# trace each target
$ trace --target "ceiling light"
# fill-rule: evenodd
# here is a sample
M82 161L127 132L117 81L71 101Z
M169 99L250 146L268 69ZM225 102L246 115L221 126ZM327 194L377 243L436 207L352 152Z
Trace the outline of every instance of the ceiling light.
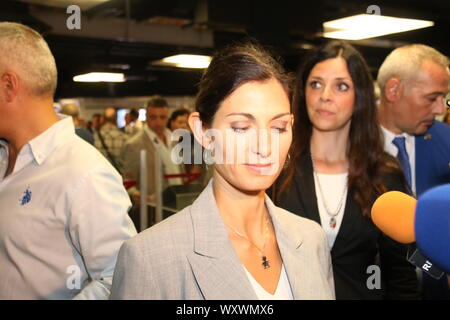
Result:
M389 34L402 32L424 28L433 26L435 22L423 20L401 18L377 15L362 14L353 16L326 22L323 25L324 31L323 36L329 38L356 40L371 38Z
M208 67L210 62L212 58L210 56L200 55L179 54L179 55L170 56L162 59L151 64L160 65L171 66L181 68L196 68L203 69Z
M108 73L92 72L90 73L84 74L73 77L73 81L78 82L123 82L125 81L125 77L123 73Z

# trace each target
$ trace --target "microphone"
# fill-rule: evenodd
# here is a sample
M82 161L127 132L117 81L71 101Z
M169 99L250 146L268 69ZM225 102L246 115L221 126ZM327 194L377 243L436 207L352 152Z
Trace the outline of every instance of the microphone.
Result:
M450 274L450 184L446 184L431 189L422 194L418 199L415 217L415 226L416 242L420 251L431 260L440 268Z
M410 196L404 193L396 191L391 191L383 194L375 201L372 207L371 214L372 220L377 227L384 233L395 241L405 244L412 244L416 241L415 228L415 217L417 200ZM406 259L411 263L434 278L439 279L445 273L435 266L417 249ZM439 243L435 243L435 246L439 246Z
M388 236L398 242L405 244L409 244L415 242L414 223L414 218L417 200L414 198L404 193L397 191L391 191L383 194L375 201L372 207L371 214L372 220L376 226Z

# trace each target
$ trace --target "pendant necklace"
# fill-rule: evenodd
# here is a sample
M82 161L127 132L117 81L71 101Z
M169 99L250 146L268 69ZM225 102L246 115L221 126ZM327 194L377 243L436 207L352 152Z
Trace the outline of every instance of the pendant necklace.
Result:
M264 269L266 269L270 268L269 259L268 261L267 257L264 252L268 237L269 221L266 217L266 224L264 234L264 241L263 245L261 249L245 235L241 233L235 229L233 227L226 224L226 226L230 228L232 231L242 238L246 239L249 242L259 251L262 261L261 263Z
M323 206L324 206L325 210L330 217L329 226L333 229L336 227L337 223L336 217L339 213L342 207L344 201L344 197L347 189L348 184L347 180L345 184L339 201L336 209L333 211L330 210L327 203L325 199L325 193L324 193L321 185L320 180L315 168L314 164L314 160L315 161L311 153L312 164L313 166L313 172L317 182L321 196Z

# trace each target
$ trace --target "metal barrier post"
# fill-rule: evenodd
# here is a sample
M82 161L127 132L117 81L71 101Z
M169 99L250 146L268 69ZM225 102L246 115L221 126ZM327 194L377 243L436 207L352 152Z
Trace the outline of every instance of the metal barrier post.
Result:
M156 144L156 151L154 155L155 163L155 169L154 167L155 176L155 223L157 223L163 220L162 207L162 167L161 152L159 144Z
M147 183L147 159L146 150L141 150L140 153L140 221L141 231L142 231L148 228L148 219L147 198L147 192L148 188Z

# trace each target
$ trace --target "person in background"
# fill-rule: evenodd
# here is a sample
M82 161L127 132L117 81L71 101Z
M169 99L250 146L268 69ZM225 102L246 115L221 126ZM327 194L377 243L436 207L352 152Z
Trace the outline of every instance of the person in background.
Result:
M167 126L171 131L174 131L178 129L182 129L189 130L188 119L190 112L189 110L182 108L173 111L169 119Z
M337 299L419 299L418 283L414 267L406 260L407 248L384 235L371 221L370 210L375 199L386 191L395 190L409 192L402 172L395 159L384 152L376 112L373 83L364 58L348 43L341 41L331 41L314 50L305 60L299 71L294 96L294 138L290 161L287 170L278 181L275 189L277 193L276 204L300 216L308 218L321 224L326 233L331 253ZM370 268L376 265L381 269L378 275L379 287L369 287Z
M129 189L128 191L134 203L140 202L140 193L139 189L140 183L140 151L145 149L147 161L147 181L149 200L151 200L156 190L155 179L156 174L155 169L155 153L159 150L163 167L163 174L179 174L184 172L182 166L172 162L171 155L172 148L176 142L171 141L171 131L167 128L169 107L166 100L158 95L150 99L147 104L147 117L146 124L142 130L126 141L122 153L124 168L124 179L137 181L137 185ZM162 191L167 185L179 185L183 183L180 178L163 179Z
M75 129L76 134L86 141L92 145L94 145L94 138L91 132L87 129L80 125L79 116L79 110L76 104L65 104L61 109L60 113L63 114L71 116L74 123Z
M102 115L99 113L94 113L92 117L90 123L89 127L88 125L88 130L90 130L93 134L98 131L101 127L103 123L104 120Z
M418 196L430 188L443 184L450 183L450 126L435 120L436 116L445 112L445 106L444 99L448 92L449 78L449 59L435 49L425 45L413 44L394 49L385 59L379 70L377 80L381 90L381 99L379 107L379 115L382 131L384 135L384 149L392 155L398 157L409 184L414 193ZM444 276L439 282L424 273L423 294L425 299L450 299L450 291Z
M183 163L185 172L193 174L207 175L207 169L205 166L201 166L201 164L195 164L194 161L195 160L194 155L196 144L199 150L201 150L201 145L200 147L191 132L188 123L188 118L190 111L184 108L180 108L173 111L169 119L168 124L168 128L173 132L178 129L181 129L187 131L180 138L179 142L182 142L185 136L190 138L191 144L191 157L184 159ZM198 180L201 181L202 179Z
M19 23L0 22L0 226L0 299L108 299L118 251L122 243L136 234L136 230L127 212L131 205L120 176L102 155L92 146L76 135L72 117L56 114L53 107L53 96L56 88L57 74L55 61L47 44L40 34L28 27Z
M126 124L122 131L128 135L130 137L142 130L143 126L141 121L139 121L139 112L134 108L132 108L125 116L125 120Z
M265 194L265 190L271 185L278 175L285 160L292 138L292 117L289 98L289 79L275 59L258 46L249 43L229 47L218 52L213 58L200 83L196 103L196 111L190 115L189 123L197 140L208 150L208 159L231 157L232 163L225 164L218 160L214 165L213 179L192 205L143 232L122 247L114 277L111 299L307 299L334 299L334 292L330 258L323 232L316 223L296 216L275 206ZM272 149L268 139L258 140L254 132L264 131L270 138L279 142L279 148ZM217 148L211 149L212 131L217 133L214 140ZM237 151L246 157L239 160Z
M128 139L127 135L126 135L117 128L117 120L116 111L113 107L109 107L104 110L103 119L103 123L100 129L94 133L94 144L97 149L102 153L119 172L123 172L122 153L122 149Z

